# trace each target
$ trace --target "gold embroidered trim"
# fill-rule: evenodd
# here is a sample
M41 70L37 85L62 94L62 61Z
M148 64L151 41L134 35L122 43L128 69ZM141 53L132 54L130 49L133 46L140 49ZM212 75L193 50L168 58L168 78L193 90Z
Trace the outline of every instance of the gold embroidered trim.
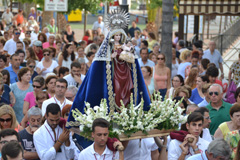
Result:
M137 105L137 99L138 87L137 82L138 84L137 79L137 74L136 67L136 63L134 63L132 64L133 72L133 76L134 90L134 97L135 105Z

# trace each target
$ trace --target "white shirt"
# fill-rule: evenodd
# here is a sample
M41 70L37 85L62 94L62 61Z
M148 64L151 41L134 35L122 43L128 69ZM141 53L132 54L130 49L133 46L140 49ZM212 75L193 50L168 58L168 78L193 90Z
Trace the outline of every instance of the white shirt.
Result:
M32 43L37 40L38 40L38 37L39 33L35 33L34 31L32 32L31 33L31 41Z
M151 152L157 150L158 148L158 147L155 142L153 138L144 138L146 139L142 139L130 140L125 150L124 151L124 160L151 160Z
M139 57L138 62L140 67L146 66L153 67L155 66L155 63L149 59L148 58L147 63L144 64L141 57L140 59Z
M95 21L93 24L92 30L98 30L96 29L101 28L101 31L104 32L104 24L103 20L100 24L98 21Z
M13 15L10 11L9 13L5 12L4 12L2 16L2 20L3 18L6 22L6 24L10 24L12 21Z
M54 147L55 142L54 144L55 139L51 139L54 138L54 133L51 127L48 125L47 120L46 120L44 124L33 134L33 139L36 150L38 155L40 159L45 160L68 160L73 158L74 156L74 145L75 145L71 138L72 137L70 133L69 137L70 141L70 146L65 146L65 144L61 145L61 152L56 152L55 148ZM55 127L56 139L58 139L60 135L63 131L61 127L59 126Z
M180 145L183 143L175 139L173 141L172 139L168 148L168 160L177 160L180 156L182 152L182 148L181 150ZM198 142L196 144L198 147L201 153L202 152L203 152L208 148L209 142L199 137ZM185 156L185 160L193 155L194 155L194 152L191 146L189 149L189 151L190 151L188 155Z
M211 142L213 140L211 136L210 132L208 128L204 128L203 131L202 139L207 140L205 141Z
M42 75L45 79L48 72L49 73L53 72L54 69L59 66L57 62L54 60L52 60L51 66L46 69L46 70L42 72L41 77ZM43 61L41 61L35 66L41 70L46 67L43 66Z
M8 54L13 55L17 49L16 42L12 39L8 40L5 44L3 49L5 49L3 50L8 52ZM25 52L25 45L23 42L23 49Z
M72 106L72 102L65 98L64 102L61 104L61 103L55 96L51 98L47 100L46 100L43 102L41 110L42 110L42 116L44 116L45 115L47 106L52 103L57 103L60 107L62 111L62 109L66 104L71 104Z
M82 151L81 151L79 155L78 160L118 160L119 158L119 152L116 152L114 156L114 154L113 151L109 150L107 146L106 147L103 153L101 154L103 155L99 155L96 151L95 153L94 147L94 143L88 147Z
M71 85L75 86L79 88L81 84L78 84L72 76L73 75L69 74L63 77L68 83L68 86L72 86ZM85 75L81 74L81 80L83 81L85 77Z

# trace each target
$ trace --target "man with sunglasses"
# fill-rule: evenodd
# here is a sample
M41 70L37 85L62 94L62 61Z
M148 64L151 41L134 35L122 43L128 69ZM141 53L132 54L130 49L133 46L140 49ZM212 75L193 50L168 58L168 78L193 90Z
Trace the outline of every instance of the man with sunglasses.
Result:
M12 55L14 54L17 49L17 42L21 40L19 38L21 33L20 30L19 31L16 27L13 31L13 38L8 40L5 44L3 50L4 48L4 52L9 54ZM25 45L24 47L23 45L23 50L25 50ZM24 45L24 43L22 44Z
M1 152L3 146L8 142L13 141L18 141L19 143L20 139L19 134L13 129L5 129L1 131L0 132L0 158L2 157Z
M211 121L210 126L210 131L211 135L215 135L214 134L220 124L227 121L231 121L229 111L232 106L232 104L225 102L222 100L223 96L223 91L222 87L218 84L212 84L209 89L209 91L208 93L210 97L210 102L206 107L209 111Z

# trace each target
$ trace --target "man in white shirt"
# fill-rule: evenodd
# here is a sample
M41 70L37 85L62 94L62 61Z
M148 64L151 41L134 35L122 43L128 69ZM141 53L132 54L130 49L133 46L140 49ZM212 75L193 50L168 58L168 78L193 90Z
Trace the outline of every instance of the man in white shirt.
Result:
M67 89L68 85L67 81L65 79L61 78L56 81L55 94L55 96L49 99L44 101L42 105L42 116L44 116L46 112L46 107L47 109L48 104L53 103L59 104L61 111L63 107L67 104L72 104L72 102L65 98L65 93Z
M59 124L60 124L61 110L58 104L54 103L50 103L47 107L45 116L46 120L42 126L35 132L34 133L33 138L36 150L38 155L40 159L45 160L68 160L73 158L74 156L74 143L71 139L70 131L68 130L64 127L60 127Z
M82 83L83 79L84 81L85 75L83 75L80 73L81 69L81 64L77 61L75 61L71 63L71 69L70 74L67 75L63 77L68 83L68 86L71 86L72 85L77 87L78 89Z
M179 142L181 141L174 139L173 141L172 139L168 148L168 160L185 160L195 154L197 154L205 151L207 148L209 144L209 142L201 138L200 137L203 127L203 117L201 113L194 112L188 116L186 125L187 131L191 134L187 134L187 136L185 137L183 142Z
M96 29L101 28L101 32L104 32L104 22L102 22L103 17L102 16L98 16L98 21L95 21L93 25L92 30L98 30Z
M152 61L148 59L149 55L148 50L147 48L141 48L140 53L141 58L138 59L138 60L140 67L145 66L154 67L155 65L156 64Z
M119 160L123 160L124 158L122 147L122 143L119 141L114 142L113 144L113 148L115 149L119 149L119 151L112 151L108 148L107 144L109 132L109 126L110 126L109 122L102 118L98 118L94 120L92 126L92 136L94 140L94 142L93 144L82 151L81 151L79 155L78 160L112 160L116 159Z
M8 25L12 24L13 14L11 13L9 7L8 9L7 7L6 12L3 13L2 18L4 20L5 20L7 25Z
M20 30L19 31L16 27L13 31L13 38L8 40L5 44L3 50L4 48L4 52L10 54L10 55L14 54L17 49L17 45L16 45L19 40L20 42L19 37L21 33ZM25 50L25 45L23 48L24 52Z
M38 40L39 31L39 27L40 26L36 25L33 27L34 29L31 33L31 41L32 43L37 40Z

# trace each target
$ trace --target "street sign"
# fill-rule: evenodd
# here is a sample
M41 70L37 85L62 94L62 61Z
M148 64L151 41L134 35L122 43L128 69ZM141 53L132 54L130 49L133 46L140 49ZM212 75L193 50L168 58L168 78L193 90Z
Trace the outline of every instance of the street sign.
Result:
M44 9L46 11L53 11L62 12L66 12L68 9L68 0L45 0L45 4Z

